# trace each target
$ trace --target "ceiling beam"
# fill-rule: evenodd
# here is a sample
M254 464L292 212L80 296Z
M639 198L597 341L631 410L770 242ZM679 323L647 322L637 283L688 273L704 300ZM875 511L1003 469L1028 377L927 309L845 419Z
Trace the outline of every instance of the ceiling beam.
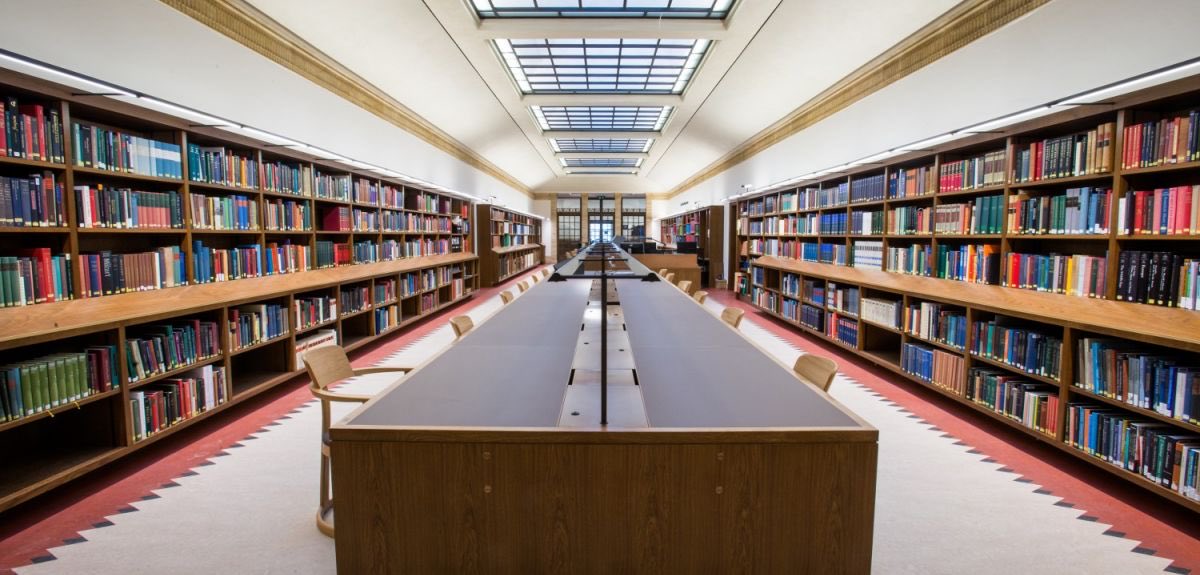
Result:
M580 139L642 139L657 138L661 132L653 131L617 131L595 130L560 130L558 131L545 131L541 134L546 138L561 138L565 139L569 138Z
M556 156L562 158L646 158L650 154L639 152L620 152L597 151L593 152L557 152Z
M564 94L526 94L521 97L521 104L529 106L668 106L677 107L683 103L683 96L670 94L578 94L566 93Z
M502 38L512 39L539 38L653 38L722 40L727 36L726 22L716 19L668 19L666 25L657 18L490 18L481 20L476 29L478 36L485 39Z

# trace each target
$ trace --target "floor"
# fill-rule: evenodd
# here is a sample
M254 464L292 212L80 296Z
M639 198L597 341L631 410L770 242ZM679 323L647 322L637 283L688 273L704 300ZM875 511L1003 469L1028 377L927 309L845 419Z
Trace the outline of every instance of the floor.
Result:
M1200 527L1194 515L949 402L921 386L865 366L732 298L728 292L714 292L707 306L716 314L727 304L748 309L741 331L786 364L805 351L834 357L843 368L830 394L881 430L874 564L875 573L1186 573L1200 567ZM301 380L237 409L191 433L184 434L7 515L0 529L0 570L14 569L19 573L179 573L246 572L333 573L333 544L313 527L318 477L316 447L320 411ZM467 312L479 323L501 306L495 288L357 357L356 365L411 365L453 341L445 317ZM362 378L347 385L355 392L371 392L391 383L387 375Z

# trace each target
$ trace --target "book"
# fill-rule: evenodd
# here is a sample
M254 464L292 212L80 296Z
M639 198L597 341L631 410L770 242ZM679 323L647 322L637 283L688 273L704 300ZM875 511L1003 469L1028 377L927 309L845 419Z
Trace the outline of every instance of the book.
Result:
M1067 406L1066 440L1069 445L1087 454L1134 473L1190 499L1200 501L1200 495L1197 491L1198 465L1200 458L1200 438L1193 434L1179 432L1165 423L1147 421L1117 409L1085 402L1072 402Z

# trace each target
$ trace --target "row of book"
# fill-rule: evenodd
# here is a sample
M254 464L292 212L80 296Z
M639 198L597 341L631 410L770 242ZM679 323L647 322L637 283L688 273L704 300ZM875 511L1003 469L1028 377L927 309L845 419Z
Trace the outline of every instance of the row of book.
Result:
M0 156L58 163L65 163L65 152L63 138L63 125L60 111L54 107L40 104L21 104L17 96L7 96L0 99L0 120L3 124L0 134Z
M233 350L244 348L285 335L289 328L286 306L275 304L249 304L230 309L228 321L230 333L230 344Z
M374 180L358 179L354 181L352 192L352 200L358 203L364 203L372 205L378 205L379 201L379 189Z
M884 231L889 235L931 235L933 231L934 211L933 206L899 206L888 210L887 220Z
M935 207L933 228L936 234L1003 234L1004 199L1002 195L977 197L971 202L959 204L942 204Z
M932 246L928 244L914 244L904 247L887 247L885 257L886 271L925 277L931 277L936 260L933 256Z
M346 244L323 240L319 240L315 242L315 262L318 269L344 265L349 265L352 260L352 255L350 246Z
M1126 169L1142 168L1168 164L1182 163L1200 160L1200 126L1196 126L1200 119L1200 110L1193 110L1186 113L1181 113L1154 120L1133 123L1124 127L1122 167Z
M1005 150L997 150L966 159L945 162L939 167L939 192L950 192L980 188L986 186L1001 185L1005 183Z
M853 318L846 317L837 312L831 312L827 314L825 332L829 337L844 344L853 348L857 347L859 328L858 321Z
M1119 204L1117 217L1120 233L1124 235L1193 235L1200 234L1200 185L1186 185L1173 187L1138 191L1128 191Z
M936 173L932 166L923 166L914 168L891 170L888 174L887 198L894 199L923 196L935 192L936 188L935 175Z
M109 251L79 254L81 281L80 298L87 298L141 291L154 290L186 285L187 281L184 262L184 252L177 246L166 246L151 251L119 254Z
M748 221L745 227L752 234L762 234L767 233L781 235L785 234L802 235L817 235L820 220L817 213L792 215L782 217L774 216L768 216L761 220Z
M820 244L818 261L821 263L826 263L845 266L848 262L848 251L847 246L840 244Z
M857 268L864 269L881 270L883 265L883 241L874 241L860 240L853 242L852 266Z
M820 332L824 333L824 324L825 310L806 303L801 303L798 321L803 325Z
M258 230L259 226L258 202L254 199L243 195L209 196L192 191L189 195L191 210L191 224L194 229L217 230Z
M825 298L826 290L826 282L822 280L805 279L801 281L801 294L804 299L819 306L824 306L826 302ZM757 278L756 278L757 283L766 283Z
M339 289L338 300L338 304L342 315L347 315L359 312L368 308L371 302L369 287L365 286L344 286Z
M943 304L932 302L918 302L909 304L904 310L903 321L903 331L926 340L939 342L961 350L966 348L967 330L967 319L965 313L958 309L950 308Z
M829 309L839 311L845 314L857 316L860 302L860 289L856 286L839 285L833 282L829 282L827 286L827 291L826 304Z
M901 362L900 366L902 370L920 379L947 390L956 395L963 396L965 385L964 360L962 356L919 344L905 343L901 347Z
M374 232L380 230L381 221L380 216L378 211L355 208L353 211L352 221L353 231L361 231Z
M374 310L374 335L379 335L397 327L401 321L401 313L399 305L388 305Z
M245 244L230 248L216 248L205 246L202 240L193 240L192 256L195 283L205 283L220 282L257 277L266 276L262 247L258 244Z
M351 208L347 206L322 206L318 208L319 212L320 230L325 231L350 232L353 229Z
M239 188L252 189L256 187L260 178L259 174L257 154L241 155L222 146L203 147L190 142L187 149L188 155L188 179L193 182L207 183Z
M1060 379L1062 356L1062 341L1061 337L1045 333L1040 329L1010 324L1009 319L1001 316L994 320L973 322L970 342L970 351L975 355L1000 362L1026 372L1056 380Z
M933 271L933 277L973 283L995 285L999 282L1000 254L999 246L992 244L966 244L954 247L941 244L936 247L936 267Z
M1191 366L1188 358L1152 350L1133 341L1091 337L1082 337L1077 342L1077 386L1094 393L1195 425L1200 425L1200 367Z
M539 238L531 236L509 235L492 235L492 248L499 248L530 245L538 245ZM692 241L685 239L689 236L677 236L673 239L677 241Z
M797 301L784 297L782 300L778 309L778 313L787 319L795 322L799 322L799 310L801 304ZM749 291L743 292L739 291L739 293L744 293L749 296Z
M380 225L382 230L386 232L417 232L440 233L446 234L451 233L467 233L467 221L456 227L448 216L435 216L410 213L401 213L384 210L381 214Z
M1056 438L1059 425L1059 397L1054 386L1036 382L995 369L980 367L972 367L968 373L965 394L966 398L995 412L1004 415L1026 427Z
M850 202L854 203L859 202L879 201L885 199L885 181L884 176L881 172L880 174L856 178L852 180L850 188Z
M539 254L532 252L527 253L501 254L499 257L499 277L507 277L516 274L537 264L539 259Z
M277 160L275 161L264 161L261 167L259 185L262 190L270 192L308 197L312 196L311 166L304 164Z
M885 219L883 210L874 210L872 211L852 211L850 215L850 224L847 232L852 235L883 235L885 226Z
M900 301L875 298L863 298L861 304L861 315L864 320L896 329L900 329L902 319L901 315L903 308Z
M383 304L397 299L397 282L395 278L390 278L382 280L376 280L374 284L374 298L373 300L375 304Z
M217 322L192 319L169 324L146 326L139 328L125 340L126 361L129 382L135 382L217 356L221 353L221 338Z
M820 215L819 233L823 235L845 235L847 231L848 215L844 213L825 213Z
M23 227L55 227L67 225L67 221L62 187L54 173L47 171L41 174L32 174L27 177L0 177L0 226Z
M762 308L774 311L778 309L778 295L774 292L762 288L757 286L752 286L750 293L750 300L756 305Z
M1190 499L1200 501L1200 438L1193 434L1183 434L1169 424L1142 420L1116 408L1080 402L1068 404L1066 439L1068 444L1090 455L1143 477Z
M329 174L314 170L314 185L315 197L319 199L330 199L338 201L350 202L352 200L351 191L352 180L350 174Z
M381 261L383 249L383 245L372 242L368 240L363 241L356 241L353 245L353 263L357 264L372 263ZM399 246L394 243L390 245Z
M313 224L313 215L311 203L304 201L287 200L280 198L265 198L263 205L263 223L266 230L271 231L311 231Z
M129 406L133 431L132 440L138 442L227 402L230 396L229 384L224 367L206 365L175 378L162 380L130 392Z
M1126 250L1118 256L1116 300L1195 310L1199 308L1198 291L1200 259L1185 257L1176 252L1158 251Z
M87 347L83 352L59 353L11 363L0 367L0 421L13 421L62 406L95 394L115 389L119 384L117 349L115 345Z
M179 144L164 142L90 124L73 123L72 128L73 143L72 147L73 163L77 166L117 172L172 179L182 179L182 154Z
M518 236L533 235L537 233L537 229L535 226L504 221L492 221L492 235L513 235ZM684 229L676 230L676 235L689 233Z
M432 312L440 306L440 299L439 292L435 291L434 292L423 294L419 297L419 313L424 314Z
M129 188L113 188L98 184L75 186L77 224L83 228L148 229L180 229L184 227L184 208L181 194L177 191L155 192L134 190Z
M337 301L333 296L325 295L321 296L299 296L293 299L293 310L295 314L295 325L297 330L304 330L333 321L337 318Z
M1054 253L1046 254L1029 254L1012 252L1006 255L1001 267L1004 271L1003 286L1084 297L1103 298L1105 294L1107 269L1105 256L1067 255Z
M1108 122L1086 132L1038 140L1014 147L1013 181L1017 183L1110 172L1113 167L1114 143L1117 125L1113 122Z
M0 256L0 307L14 307L68 300L72 299L74 291L72 283L70 258L64 254L52 254L50 248L38 247L18 251L16 256Z
M1037 196L1030 196L1027 191L1008 196L1008 208L1007 227L1009 234L1106 234L1110 231L1108 223L1113 191L1109 188L1097 188L1083 187L1066 190L1064 194Z

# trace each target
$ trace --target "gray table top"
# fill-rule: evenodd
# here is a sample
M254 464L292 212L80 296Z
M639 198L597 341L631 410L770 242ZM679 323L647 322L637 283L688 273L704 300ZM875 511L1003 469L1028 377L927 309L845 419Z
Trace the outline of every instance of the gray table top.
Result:
M719 428L742 427L860 427L857 423L825 398L819 391L798 381L785 367L774 361L676 288L665 282L623 281L618 288L650 426Z

